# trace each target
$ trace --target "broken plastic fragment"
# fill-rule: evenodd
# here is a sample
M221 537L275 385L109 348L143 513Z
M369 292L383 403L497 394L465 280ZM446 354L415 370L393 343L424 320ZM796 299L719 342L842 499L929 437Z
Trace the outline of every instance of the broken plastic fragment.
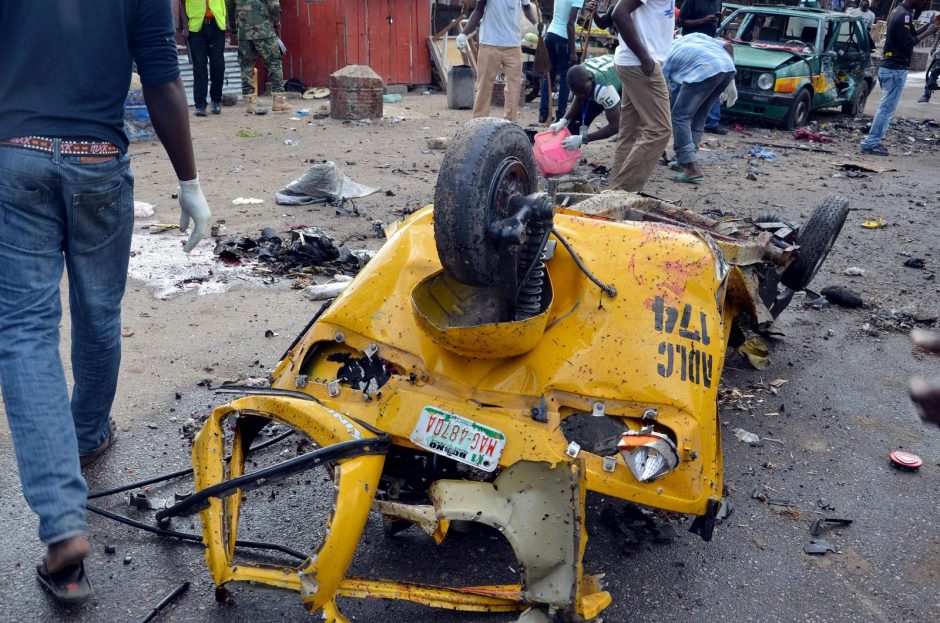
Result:
M738 348L738 352L746 356L749 362L755 369L763 370L770 366L769 355L769 351L765 343L760 339L755 337L746 341Z
M761 441L759 436L753 433L747 431L742 428L735 428L733 431L737 439L742 442L747 443L751 445L759 445Z
M876 219L870 219L863 222L861 226L868 229L876 229L883 228L887 226L887 221L883 218L880 217Z

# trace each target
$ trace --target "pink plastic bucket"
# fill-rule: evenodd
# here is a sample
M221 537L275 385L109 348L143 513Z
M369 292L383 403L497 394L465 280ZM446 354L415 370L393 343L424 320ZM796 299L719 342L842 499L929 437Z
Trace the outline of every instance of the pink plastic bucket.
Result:
M539 171L546 177L569 173L581 156L581 148L572 151L566 150L560 145L563 140L571 135L566 127L556 134L551 131L544 132L534 135L534 156Z

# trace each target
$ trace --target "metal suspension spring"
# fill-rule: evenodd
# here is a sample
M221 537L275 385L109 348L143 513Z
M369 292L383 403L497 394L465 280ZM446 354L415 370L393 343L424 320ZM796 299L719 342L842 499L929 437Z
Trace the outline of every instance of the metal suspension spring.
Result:
M516 300L514 320L524 320L538 315L542 310L542 300L545 275L545 264L541 257L545 236L546 226L541 223L532 223L527 242L520 251L520 263L522 267L529 269L519 289Z

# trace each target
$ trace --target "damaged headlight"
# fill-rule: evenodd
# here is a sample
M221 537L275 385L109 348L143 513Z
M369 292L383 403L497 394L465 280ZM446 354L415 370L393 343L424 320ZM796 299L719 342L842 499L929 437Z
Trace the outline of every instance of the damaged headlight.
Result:
M774 86L774 76L770 73L763 73L758 76L757 85L760 89L765 90L771 90Z
M675 444L665 434L654 432L652 426L636 431L628 431L622 434L618 447L627 465L637 480L641 482L652 482L674 470L679 464L679 455Z

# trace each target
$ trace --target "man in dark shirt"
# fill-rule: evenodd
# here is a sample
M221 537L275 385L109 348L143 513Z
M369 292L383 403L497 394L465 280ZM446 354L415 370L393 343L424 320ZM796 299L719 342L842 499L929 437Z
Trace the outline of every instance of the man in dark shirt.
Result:
M885 156L889 155L888 150L881 144L902 94L914 46L922 39L937 31L940 26L940 14L935 15L929 24L917 29L914 24L913 13L923 9L928 0L904 0L888 17L886 28L886 40L878 77L883 93L869 133L860 144L861 153Z
M71 0L67 2L32 2L0 0L0 42L5 66L0 74L0 383L24 495L39 519L39 538L49 549L36 573L40 583L61 601L85 599L92 591L82 563L89 550L85 519L87 487L80 468L98 457L113 443L115 433L110 417L120 362L120 306L125 286L134 216L133 188L123 124L124 104L131 78L132 63L136 62L153 126L164 145L180 182L181 231L194 221L194 229L183 250L190 251L204 234L211 213L199 184L190 135L185 91L180 81L170 2L155 0ZM69 392L59 352L60 281L67 267L70 308L73 391Z
M677 26L681 27L683 35L694 33L701 33L714 38L721 21L722 4L721 0L685 0L680 9ZM717 101L709 111L705 126L705 131L714 134L724 135L728 133L727 129L720 124L721 103Z

